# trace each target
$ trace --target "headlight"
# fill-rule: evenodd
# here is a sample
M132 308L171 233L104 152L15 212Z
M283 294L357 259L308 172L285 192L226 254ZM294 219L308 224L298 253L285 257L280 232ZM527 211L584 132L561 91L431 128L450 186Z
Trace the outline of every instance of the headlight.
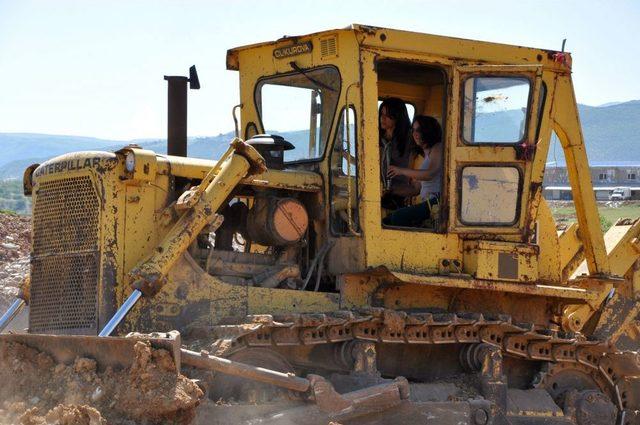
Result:
M132 173L134 172L135 168L135 156L133 152L127 152L125 156L125 168L127 172Z

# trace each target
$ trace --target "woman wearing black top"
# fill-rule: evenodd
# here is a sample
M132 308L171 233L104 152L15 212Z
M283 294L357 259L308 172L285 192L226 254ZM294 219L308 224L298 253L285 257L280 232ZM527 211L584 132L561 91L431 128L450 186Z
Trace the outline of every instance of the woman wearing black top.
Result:
M391 178L387 177L390 166L409 168L415 154L415 145L410 141L411 124L405 103L401 99L392 97L384 100L379 109L379 127L380 145L381 175L384 191L381 202L384 209L394 210L404 206L406 198L415 195L415 188L407 177L399 175Z

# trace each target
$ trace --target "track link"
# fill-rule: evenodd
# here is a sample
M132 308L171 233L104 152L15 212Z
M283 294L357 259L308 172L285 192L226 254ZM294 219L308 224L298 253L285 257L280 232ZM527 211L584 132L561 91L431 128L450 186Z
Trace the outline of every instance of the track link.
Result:
M579 364L582 369L591 371L596 382L606 382L608 388L603 388L622 412L630 412L640 409L640 397L628 395L638 393L635 377L640 377L640 362L636 351L619 352L606 341L592 340L579 333L567 333L537 326L533 324L516 322L508 315L491 316L478 313L411 313L381 308L354 310L317 314L256 315L247 317L247 321L241 325L219 326L213 329L217 342L210 348L218 355L229 355L246 347L270 347L327 344L358 340L392 344L470 344L485 343L500 348L504 354L528 360L548 362L552 364L565 363Z

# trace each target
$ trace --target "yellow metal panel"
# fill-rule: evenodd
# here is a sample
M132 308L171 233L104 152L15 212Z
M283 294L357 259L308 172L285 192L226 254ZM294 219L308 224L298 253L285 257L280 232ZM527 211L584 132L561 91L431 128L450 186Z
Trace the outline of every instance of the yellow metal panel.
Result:
M443 121L443 114L444 112L442 106L444 104L446 93L444 85L440 85L436 86L429 86L429 94L426 102L423 106L421 113L425 115L431 116L437 119L442 125Z
M573 87L569 74L558 75L553 99L554 105L552 116L555 131L559 138L564 150L579 227L579 231L584 248L584 253L590 274L609 274L610 270L608 261L592 184L590 171L579 120Z
M137 186L126 185L124 189L125 193L124 228L123 250L125 253L124 264L123 264L125 272L129 271L157 245L158 241L158 230L157 221L148 219L154 216L155 196L155 188L149 185Z
M635 220L635 222L628 221L617 224L611 227L604 236L605 245L612 274L618 276L625 276L640 256L640 252L636 249L635 245L640 234L640 220ZM588 273L586 262L582 262L573 275L573 277Z
M434 274L438 273L440 261L444 259L462 261L462 252L459 238L454 235L441 234L425 231L418 231L414 229L402 230L382 229L379 223L369 224L367 239L367 265L372 267L383 265L394 271L408 271L414 273L427 273Z
M435 55L447 58L453 58L481 63L515 64L526 65L535 65L542 64L546 67L561 69L566 65L555 62L551 56L552 52L546 50L457 38L453 37L446 37L421 33L361 25L353 25L359 33L359 38L364 46L381 50L392 50L401 51L407 54L417 52Z
M525 230L526 234L531 235L536 231L536 217L538 217L538 209L540 205L544 200L542 193L542 183L547 160L552 131L550 119L549 119L553 105L555 73L546 72L542 74L543 86L546 95L538 100L540 107L539 127L536 141L535 153L531 170L531 177L530 186L531 190L528 214ZM540 238L541 232L547 232L552 230L538 228L538 238Z
M254 186L305 191L313 192L321 190L323 186L322 177L317 173L299 170L269 170L259 175L245 177L241 183ZM158 158L158 173L162 175L170 175L195 179L202 179L215 166L217 161L194 158L164 156Z
M327 312L339 310L339 294L279 289L248 287L248 314L283 314L295 312Z
M478 244L478 262L476 276L479 279L496 280L511 280L521 282L534 282L538 279L537 246L502 242L480 241Z
M381 51L396 51L407 55L415 53L429 54L446 58L457 58L485 63L490 62L516 64L540 64L553 69L562 69L566 66L553 60L552 51L526 47L449 37L357 24L353 24L350 28L329 30L315 33L300 37L291 37L277 41L273 41L237 47L229 50L227 54L227 69L237 70L241 64L247 66L241 59L243 52L258 49L265 49L270 52L276 47L296 43L309 38L320 39L336 33L341 41L347 36L356 37L362 46Z
M550 282L559 284L562 280L561 256L557 254L560 252L560 242L555 227L555 223L549 207L544 198L541 198L537 216L537 227L536 231L537 239L537 245L539 246L538 267L538 276L541 281Z
M116 152L124 156L128 154L134 156L133 171L130 172L125 169L125 175L134 183L138 183L144 181L154 181L157 173L157 164L156 153L153 151L132 147L126 147Z
M593 300L599 297L599 291L594 291L586 289L573 287L564 287L545 285L525 285L518 283L503 281L497 282L453 276L422 276L403 273L391 272L394 276L403 281L438 287L466 289L475 289L496 292L504 292L553 297L570 299L575 300Z
M573 275L576 269L584 259L584 249L579 237L577 223L572 223L571 225L559 234L559 248L558 252L562 271L562 279L566 281L569 277Z
M417 106L417 111L420 106L418 102L428 98L429 87L422 85L418 86L405 83L390 81L378 81L378 91L379 97L399 97L405 101L413 104ZM442 107L442 103L440 103L440 107Z

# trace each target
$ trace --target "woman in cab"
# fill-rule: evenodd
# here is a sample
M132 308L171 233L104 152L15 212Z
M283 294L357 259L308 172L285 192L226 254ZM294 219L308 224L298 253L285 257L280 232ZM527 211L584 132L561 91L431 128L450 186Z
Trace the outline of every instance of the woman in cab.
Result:
M441 126L435 118L428 116L421 115L415 117L412 124L412 137L415 145L421 149L424 154L424 160L419 168L415 169L393 165L388 167L387 174L389 178L402 177L410 179L416 193L419 189L421 203L398 209L384 219L384 224L395 226L401 226L420 227L426 219L430 217L433 206L439 203L442 182L443 166L443 154L442 131Z
M390 167L408 167L417 152L410 138L411 124L405 102L398 98L391 97L384 100L381 104L379 110L379 125L380 147L381 175L384 191L381 202L383 208L390 210L395 210L406 205L406 198L412 196L413 187L409 178L401 175L389 176Z

